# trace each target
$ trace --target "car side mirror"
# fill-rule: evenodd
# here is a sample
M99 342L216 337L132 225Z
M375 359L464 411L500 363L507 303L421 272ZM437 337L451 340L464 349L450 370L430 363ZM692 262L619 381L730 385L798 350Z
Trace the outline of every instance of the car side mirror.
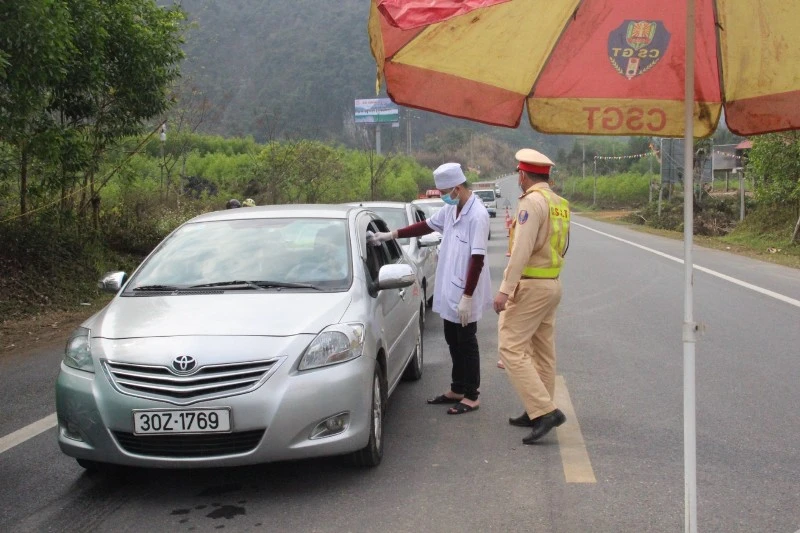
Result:
M428 234L419 238L419 247L428 247L435 246L439 245L441 241L440 237L434 234Z
M382 266L379 271L377 289L379 290L398 289L410 286L416 282L416 276L412 267L407 264L394 264Z
M107 272L98 283L98 288L106 292L117 293L127 279L127 273L120 271L115 271L113 272Z

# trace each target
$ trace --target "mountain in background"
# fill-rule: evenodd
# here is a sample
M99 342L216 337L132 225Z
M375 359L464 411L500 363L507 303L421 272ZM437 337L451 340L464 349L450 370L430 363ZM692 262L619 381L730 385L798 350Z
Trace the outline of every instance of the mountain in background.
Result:
M208 98L211 108L200 129L205 132L233 136L252 135L256 140L306 138L338 143L355 148L364 148L374 141L374 130L353 124L354 99L375 98L376 67L370 49L367 28L370 0L183 0L181 4L191 22L185 47L187 57L183 65L183 90L197 89ZM518 129L500 128L401 107L399 127L382 126L382 150L404 152L409 148L418 156L427 151L428 158L423 164L454 157L454 146L464 138L487 136L507 145L508 149L496 154L494 167L513 168L513 151L524 146L533 146L554 158L557 154L576 150L577 137L539 134L530 128L525 115ZM628 138L593 139L591 145L627 144ZM596 154L627 153L623 150L598 147ZM715 137L733 137L726 129L723 120ZM478 157L461 157L465 164ZM590 144L585 136L580 143Z
M204 131L226 135L251 135L260 141L273 138L313 138L357 147L365 139L354 134L352 120L355 98L375 98L376 65L370 51L367 29L369 2L365 0L339 0L328 2L314 0L183 0L182 5L192 23L185 47L187 58L183 66L184 83L208 96L212 111L202 127ZM382 128L382 144L385 150L405 151L409 140L413 150L421 149L425 137L447 129L464 128L507 142L513 146L538 145L544 150L573 145L571 137L545 136L532 131L525 120L517 130L488 126L420 111L401 108L401 128ZM406 116L411 118L410 128L405 125Z

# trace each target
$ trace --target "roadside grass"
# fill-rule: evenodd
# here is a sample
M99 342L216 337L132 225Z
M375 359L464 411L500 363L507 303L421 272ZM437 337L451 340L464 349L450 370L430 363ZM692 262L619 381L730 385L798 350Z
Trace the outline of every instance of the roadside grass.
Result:
M699 246L720 250L772 263L800 269L800 245L788 243L794 223L790 212L781 217L775 217L774 212L767 215L754 211L747 219L728 235L717 237L694 235L693 242ZM645 233L662 236L676 240L683 240L683 232L662 229L629 222L622 219L632 214L635 210L622 210L606 211L587 209L580 206L574 206L577 213L592 219L624 226Z

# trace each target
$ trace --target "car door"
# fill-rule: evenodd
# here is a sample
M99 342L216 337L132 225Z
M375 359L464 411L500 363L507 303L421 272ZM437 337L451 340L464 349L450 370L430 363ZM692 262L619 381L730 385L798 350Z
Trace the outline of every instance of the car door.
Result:
M414 285L397 290L392 290L401 298L392 317L398 326L397 336L393 359L389 364L391 371L396 372L396 378L399 379L411 353L416 345L416 329L418 325L418 315L421 289L419 284L415 283ZM412 264L396 241L391 240L384 243L390 264Z
M382 314L380 322L383 326L379 336L383 339L387 358L387 380L390 387L394 386L402 372L404 359L406 355L405 350L403 333L408 323L407 293L412 290L412 286L401 289L391 289L378 291L374 296L377 300L376 311ZM378 246L367 246L367 271L372 281L377 284L379 271L382 266L395 262L390 255L390 249L388 245L391 243L393 255L402 254L399 249L399 245L394 241L389 241ZM369 230L373 232L388 231L387 227L383 221L375 219L369 226Z
M438 259L438 246L426 246L418 249L423 253L421 256L421 262L425 278L427 279L427 295L430 299L434 292L436 270ZM414 218L414 222L424 222L426 219L425 213L420 209L412 206ZM419 247L419 238L416 245Z

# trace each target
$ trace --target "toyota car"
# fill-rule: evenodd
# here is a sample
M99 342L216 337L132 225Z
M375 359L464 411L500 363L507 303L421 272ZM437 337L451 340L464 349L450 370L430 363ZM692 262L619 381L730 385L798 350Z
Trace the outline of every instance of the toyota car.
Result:
M75 330L68 340L57 383L58 442L62 451L87 469L99 469L111 464L148 467L182 468L237 465L347 454L359 465L379 465L384 449L383 421L387 398L403 378L420 379L423 367L422 321L424 297L413 264L396 242L367 247L368 233L389 230L382 218L358 206L262 206L211 213L189 220L166 238L129 278L123 271L106 274L99 285L117 294L107 306Z

